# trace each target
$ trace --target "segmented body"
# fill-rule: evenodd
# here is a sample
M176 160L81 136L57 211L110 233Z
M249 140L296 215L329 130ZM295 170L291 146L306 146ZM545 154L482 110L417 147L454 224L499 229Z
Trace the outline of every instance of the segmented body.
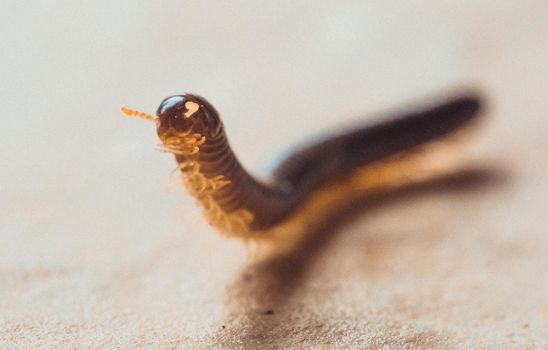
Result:
M291 155L272 173L269 182L260 181L246 171L236 157L229 145L224 129L216 112L207 101L193 95L186 95L180 98L192 98L192 104L198 103L199 107L193 106L192 113L185 111L184 118L191 118L198 108L206 108L214 118L214 123L208 120L208 127L201 126L201 130L190 130L182 132L170 127L163 129L159 134L166 149L174 154L183 178L183 183L190 194L195 197L204 210L205 217L212 226L229 236L248 237L281 226L289 222L304 204L314 200L310 196L329 184L335 183L341 178L364 166L370 166L374 169L375 164L449 134L475 118L479 109L479 99L474 96L464 96L415 112L407 112L379 124L362 126L334 136L298 150ZM215 125L215 132L208 132L211 125ZM378 176L384 176L382 172L377 170ZM159 112L161 125L163 116Z

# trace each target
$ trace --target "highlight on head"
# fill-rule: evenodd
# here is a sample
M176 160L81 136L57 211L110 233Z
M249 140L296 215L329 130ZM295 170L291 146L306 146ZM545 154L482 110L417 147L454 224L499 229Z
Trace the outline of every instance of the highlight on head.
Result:
M186 101L185 104L186 112L183 114L185 118L189 118L197 112L200 107L201 106L197 103L192 101Z
M160 118L133 109L125 107L122 107L121 110L124 115L129 116L135 117L155 122L159 122Z

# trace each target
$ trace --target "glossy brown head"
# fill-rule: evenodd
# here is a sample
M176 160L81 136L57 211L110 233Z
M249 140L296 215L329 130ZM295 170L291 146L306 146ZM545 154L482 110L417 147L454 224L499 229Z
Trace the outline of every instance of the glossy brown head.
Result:
M176 95L165 98L158 108L157 113L159 120L157 130L158 134L161 139L168 134L175 134L198 133L208 138L214 138L219 134L222 128L222 124L219 118L218 113L212 105L203 98L195 95L186 94L184 95Z

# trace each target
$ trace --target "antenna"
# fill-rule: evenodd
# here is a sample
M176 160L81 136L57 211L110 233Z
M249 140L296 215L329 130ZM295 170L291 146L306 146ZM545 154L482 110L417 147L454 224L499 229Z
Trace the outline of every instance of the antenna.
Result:
M142 112L130 108L124 107L121 108L122 113L126 115L126 116L130 116L139 118L155 122L159 122L159 118Z

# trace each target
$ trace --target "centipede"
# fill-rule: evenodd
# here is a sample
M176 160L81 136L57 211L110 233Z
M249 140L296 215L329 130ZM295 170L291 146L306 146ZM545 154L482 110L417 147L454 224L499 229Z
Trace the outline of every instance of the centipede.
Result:
M272 170L268 176L260 177L252 175L241 163L230 145L220 115L210 102L197 94L185 94L169 96L160 103L155 116L124 107L122 111L125 115L141 118L155 123L157 134L165 151L173 154L181 175L182 184L201 207L208 223L224 235L249 239L269 237L287 230L303 230L316 217L321 216L341 199L367 184L368 189L395 177L410 177L408 167L397 166L411 159L416 150L452 135L481 116L482 99L478 93L468 91L455 94L424 106L412 108L329 135L294 150Z

